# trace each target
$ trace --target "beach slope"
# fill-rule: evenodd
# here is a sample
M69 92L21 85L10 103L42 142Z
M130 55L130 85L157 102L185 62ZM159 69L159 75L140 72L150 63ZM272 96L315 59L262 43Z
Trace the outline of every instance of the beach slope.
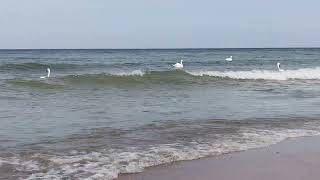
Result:
M306 137L286 140L278 144L263 148L248 150L248 151L232 153L220 156L190 161L179 162L150 168L148 168L142 173L122 175L118 178L121 180L199 180L268 180L299 180L303 179L310 180L319 180L320 176L320 139L319 135L314 137Z

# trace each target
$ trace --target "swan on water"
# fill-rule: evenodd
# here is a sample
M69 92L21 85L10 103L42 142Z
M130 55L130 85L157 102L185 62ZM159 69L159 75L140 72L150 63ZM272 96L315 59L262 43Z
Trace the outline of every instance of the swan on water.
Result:
M50 68L47 68L47 76L42 76L39 78L43 79L51 77L50 76L50 71L51 73Z
M281 69L281 67L279 61L277 64L278 71L283 72L285 70Z
M232 61L232 56L229 57L224 60L228 61Z
M182 69L183 67L183 60L181 60L180 63L177 63L172 66L177 69Z

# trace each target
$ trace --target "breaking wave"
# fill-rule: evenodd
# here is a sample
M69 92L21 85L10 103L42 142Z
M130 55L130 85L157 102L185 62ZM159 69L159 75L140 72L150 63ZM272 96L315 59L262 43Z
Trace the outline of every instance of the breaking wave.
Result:
M73 75L69 75L57 77L52 77L48 79L44 80L38 79L18 79L8 80L7 82L11 84L22 86L37 87L42 87L54 85L84 85L88 84L93 85L121 85L144 84L173 84L177 85L184 84L196 83L200 81L199 77L194 76L184 71L179 70L169 71L149 71L133 70L135 71L124 72L126 71L121 72L121 71L110 73L86 74Z
M285 123L279 126L271 128L270 124L266 123L267 129L261 127L261 125L252 127L252 123L233 122L233 123L214 121L201 128L205 129L198 129L192 125L186 129L181 129L178 124L171 126L158 127L147 126L153 131L159 132L159 128L165 128L176 131L178 136L179 133L188 135L190 132L194 135L193 131L197 131L205 134L194 137L186 142L184 141L176 141L171 143L142 146L137 145L123 148L110 148L78 150L74 149L62 154L38 153L28 155L27 157L19 156L0 157L0 167L4 166L9 169L12 168L25 179L62 179L66 178L77 179L105 179L109 180L117 178L120 174L141 172L148 167L179 161L192 160L204 157L221 155L222 154L263 147L277 143L288 138L319 135L320 131L319 125L317 121L309 122L296 122L301 128L288 128ZM235 133L223 133L219 132L219 128L215 129L218 133L212 134L212 128L216 127L221 123L228 128L232 128ZM96 137L94 139L98 141L109 137L99 133L100 138ZM75 137L72 137L72 142L76 141ZM86 145L82 143L82 147Z
M241 71L192 71L176 70L154 71L144 71L140 70L128 71L119 71L107 73L89 74L69 75L53 77L45 81L38 79L33 79L29 80L23 79L18 79L8 80L9 83L21 86L38 87L47 87L59 85L59 86L70 85L83 85L87 84L100 85L126 85L139 84L162 85L181 85L204 84L217 81L240 80L265 80L274 81L297 80L320 80L320 68L310 68L294 70L288 70L281 72L277 71L263 70Z
M317 68L308 68L293 70L286 70L282 72L277 71L263 70L240 71L197 71L199 72L194 71L190 71L189 73L195 76L209 76L221 78L241 79L264 80L283 80L298 79L305 80L316 79L320 79L320 67L315 67Z

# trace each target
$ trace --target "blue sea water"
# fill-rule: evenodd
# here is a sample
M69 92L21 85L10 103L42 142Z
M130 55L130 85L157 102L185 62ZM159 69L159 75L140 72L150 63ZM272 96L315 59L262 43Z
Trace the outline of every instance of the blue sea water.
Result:
M10 179L70 179L115 179L119 174L139 172L148 167L183 160L189 160L270 145L291 137L318 135L320 131L319 115L320 95L320 49L184 49L140 50L0 50L0 173L3 178ZM180 62L180 58L184 60L184 68L180 70L173 69L172 64ZM50 78L40 79L45 73L48 66L51 70ZM279 61L285 71L279 72L276 65ZM224 61L228 56L233 56L233 62Z

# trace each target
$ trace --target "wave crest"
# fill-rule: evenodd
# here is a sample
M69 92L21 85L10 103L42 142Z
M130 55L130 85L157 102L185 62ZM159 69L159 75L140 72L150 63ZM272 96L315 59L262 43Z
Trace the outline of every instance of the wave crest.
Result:
M88 84L93 85L121 85L127 86L139 84L160 85L184 85L205 84L219 80L271 80L275 81L294 80L320 80L320 67L315 68L309 68L294 70L288 70L281 72L277 71L263 70L241 71L191 71L177 70L155 71L145 71L139 70L108 73L89 74L71 75L53 77L45 81L38 79L29 80L21 79L8 80L9 83L22 86L26 86L40 88L46 88L59 85L59 87L67 85L84 85Z
M201 71L195 72L189 71L187 72L195 76L209 76L221 78L241 79L264 80L283 80L298 79L305 80L316 79L320 79L320 67L316 67L318 68L308 68L293 70L286 70L282 72L277 71L263 70L240 71Z

